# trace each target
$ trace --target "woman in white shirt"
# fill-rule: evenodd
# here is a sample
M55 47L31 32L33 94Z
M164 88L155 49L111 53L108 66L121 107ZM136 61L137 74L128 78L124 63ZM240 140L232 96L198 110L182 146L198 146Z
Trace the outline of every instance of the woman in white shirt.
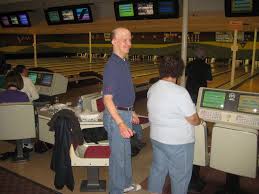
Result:
M166 175L169 174L171 179L171 189L173 194L186 194L187 192L192 172L192 166L194 151L194 126L200 124L201 122L196 112L195 106L187 90L177 84L177 78L182 75L184 67L183 61L178 57L167 56L169 57L164 57L159 67L160 78L149 90L147 95L148 99L147 105L150 124L150 135L153 151L153 159L148 184L148 190L152 193L162 193L162 191Z

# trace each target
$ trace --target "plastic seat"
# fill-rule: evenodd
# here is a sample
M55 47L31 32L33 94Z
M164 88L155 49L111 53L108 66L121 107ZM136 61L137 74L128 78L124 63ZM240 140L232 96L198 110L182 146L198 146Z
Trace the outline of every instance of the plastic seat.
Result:
M99 167L104 166L109 166L109 159L110 151L109 147L108 142L105 142L101 143L101 141L98 145L94 144L85 144L81 146L77 146L76 153L72 144L70 150L71 165L74 166L86 166L87 168L87 178L81 182L80 191L83 192L102 192L106 190L106 181L104 180L100 180L99 177Z
M28 159L28 157L23 154L23 139L36 138L35 121L34 109L33 104L28 102L29 103L4 103L0 104L0 121L1 125L0 136L0 140L16 140L17 151L16 156L14 159L16 161L23 161Z

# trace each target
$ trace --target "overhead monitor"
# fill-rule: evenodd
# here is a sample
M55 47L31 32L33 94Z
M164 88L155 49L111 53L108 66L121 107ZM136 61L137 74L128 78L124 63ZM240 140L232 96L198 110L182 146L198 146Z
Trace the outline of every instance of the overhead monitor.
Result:
M125 0L127 1L122 1L114 2L114 10L116 18L116 20L133 20L152 19L176 18L179 17L179 11L178 0L140 0L136 1L132 0Z
M0 22L3 27L27 27L31 26L31 25L28 13L26 12L12 12L8 13L2 14L0 16Z
M228 17L238 17L255 16L259 16L259 1L255 0L225 0L225 16Z
M47 14L48 18L51 23L60 23L61 19L60 20L59 12L57 11L51 11L47 12Z
M131 3L127 4L123 4L119 5L119 16L122 17L130 17L134 16L134 11L133 4Z
M77 8L76 11L77 19L80 21L90 21L91 19L89 11L90 10L86 7L82 7L84 8Z
M93 20L91 9L89 5L85 4L81 5L74 5L68 6L56 7L48 8L45 12L46 19L49 25L67 24L86 23L92 22Z
M10 16L11 22L11 24L14 25L19 25L18 17L16 15L12 15Z
M198 97L197 106L198 113L200 117L207 121L219 123L223 123L231 125L238 125L255 128L259 129L259 94L257 93L245 92L232 90L228 90L207 88L200 88Z
M12 25L11 24L9 20L8 16L1 16L1 20L2 26L8 27Z
M161 18L171 18L169 17L174 18L175 16L175 18L179 17L179 10L178 12L179 8L178 1L176 0L159 0L158 3L158 17Z
M140 16L153 16L155 12L154 9L154 3L152 2L138 2L137 5L137 15Z
M62 15L62 19L65 21L74 21L74 17L73 10L71 9L66 9L61 11Z
M115 12L116 20L126 20L135 19L135 15L134 6L133 2L114 2L114 8Z

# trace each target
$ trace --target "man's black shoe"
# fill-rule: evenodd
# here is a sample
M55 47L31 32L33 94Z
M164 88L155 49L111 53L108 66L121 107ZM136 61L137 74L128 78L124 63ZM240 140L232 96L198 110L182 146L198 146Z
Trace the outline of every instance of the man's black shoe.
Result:
M189 185L188 191L190 192L194 192L198 193L202 192L202 191L204 188L205 187L205 183L203 181L197 180L199 181L191 181Z

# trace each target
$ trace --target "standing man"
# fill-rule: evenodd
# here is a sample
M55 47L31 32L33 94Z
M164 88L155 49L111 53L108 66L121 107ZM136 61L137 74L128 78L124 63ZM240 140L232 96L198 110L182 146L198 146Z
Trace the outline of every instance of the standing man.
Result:
M195 51L196 59L187 64L186 71L187 80L186 83L186 88L190 95L194 103L196 104L198 95L199 88L202 87L207 87L207 85L212 79L211 69L210 65L205 62L206 53L204 49L203 48L199 48Z
M204 49L203 48L199 48L195 51L196 59L187 64L186 71L187 80L186 83L186 88L190 95L194 104L196 104L199 90L200 87L207 87L207 84L212 81L211 66L205 62L206 53ZM191 181L189 186L189 190L198 192L202 191L205 185L199 174L200 168L199 166L195 165L194 164L193 168Z
M15 70L21 74L24 84L24 86L21 91L22 91L27 94L28 97L31 102L38 99L39 97L38 91L37 90L35 86L32 82L28 77L28 71L24 65L17 65L15 68Z
M139 119L133 109L135 98L135 93L130 71L130 67L126 57L131 47L131 32L125 28L120 27L113 30L111 36L113 52L104 69L103 87L104 103L105 107L104 116L104 126L108 133L108 136L111 153L109 163L109 188L110 194L121 194L127 192L140 190L142 186L132 183L131 153L130 137L133 136L132 123L137 124L139 123Z

